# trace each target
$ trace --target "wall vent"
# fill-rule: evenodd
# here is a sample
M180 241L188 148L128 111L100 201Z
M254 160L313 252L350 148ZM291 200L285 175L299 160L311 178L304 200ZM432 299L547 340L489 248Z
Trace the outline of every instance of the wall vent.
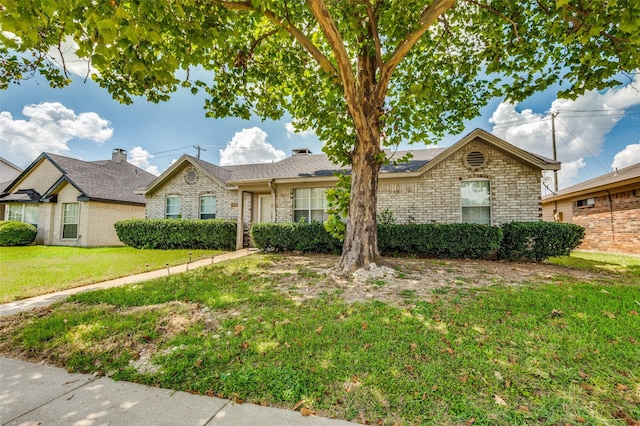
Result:
M472 151L467 153L465 157L465 163L469 168L476 169L484 167L486 163L486 158L483 152L479 151Z
M191 169L186 172L185 177L185 182L189 184L194 184L197 182L198 178L198 173L195 169Z

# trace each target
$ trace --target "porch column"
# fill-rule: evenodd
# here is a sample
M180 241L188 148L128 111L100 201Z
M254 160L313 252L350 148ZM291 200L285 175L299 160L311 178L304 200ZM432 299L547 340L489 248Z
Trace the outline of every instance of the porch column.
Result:
M244 236L244 191L238 189L238 208L237 227L236 250L239 250L243 248Z

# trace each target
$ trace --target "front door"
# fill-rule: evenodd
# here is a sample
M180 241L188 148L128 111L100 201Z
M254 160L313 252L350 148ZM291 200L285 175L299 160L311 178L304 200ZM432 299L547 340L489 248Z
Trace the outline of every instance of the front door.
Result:
M272 198L271 194L265 194L263 195L258 195L259 212L258 223L267 222L273 222L272 213Z

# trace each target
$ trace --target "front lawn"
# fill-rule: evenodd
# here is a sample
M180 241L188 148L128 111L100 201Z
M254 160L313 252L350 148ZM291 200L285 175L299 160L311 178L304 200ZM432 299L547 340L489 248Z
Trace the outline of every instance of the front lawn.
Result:
M0 304L25 298L112 279L162 268L167 264L176 265L189 262L189 252L194 260L210 257L221 252L209 250L140 250L126 247L82 248L51 246L28 246L24 247L0 247L0 269L1 273Z
M76 295L51 309L0 318L0 354L63 366L73 371L97 373L154 386L271 405L371 424L454 424L495 425L530 424L632 424L640 420L640 289L635 274L603 272L557 266L475 261L391 259L397 266L396 276L356 282L327 275L337 258L329 256L276 256L256 255L144 283Z

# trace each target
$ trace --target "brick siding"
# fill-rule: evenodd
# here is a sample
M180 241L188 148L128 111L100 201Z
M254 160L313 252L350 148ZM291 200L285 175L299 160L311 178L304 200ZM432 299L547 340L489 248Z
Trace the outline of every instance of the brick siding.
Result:
M238 211L238 198L237 191L228 191L216 181L203 173L199 171L197 181L189 185L185 180L185 175L192 167L186 167L179 172L152 194L147 194L146 201L146 217L150 219L161 219L165 217L166 200L167 196L179 196L181 200L181 217L185 219L199 219L200 209L200 195L216 195L216 218L237 219Z
M592 197L584 196L579 199L594 198L593 206L578 207L575 199L573 203L573 223L585 227L585 237L579 248L586 250L605 251L635 254L640 254L640 196L634 194L633 190Z

